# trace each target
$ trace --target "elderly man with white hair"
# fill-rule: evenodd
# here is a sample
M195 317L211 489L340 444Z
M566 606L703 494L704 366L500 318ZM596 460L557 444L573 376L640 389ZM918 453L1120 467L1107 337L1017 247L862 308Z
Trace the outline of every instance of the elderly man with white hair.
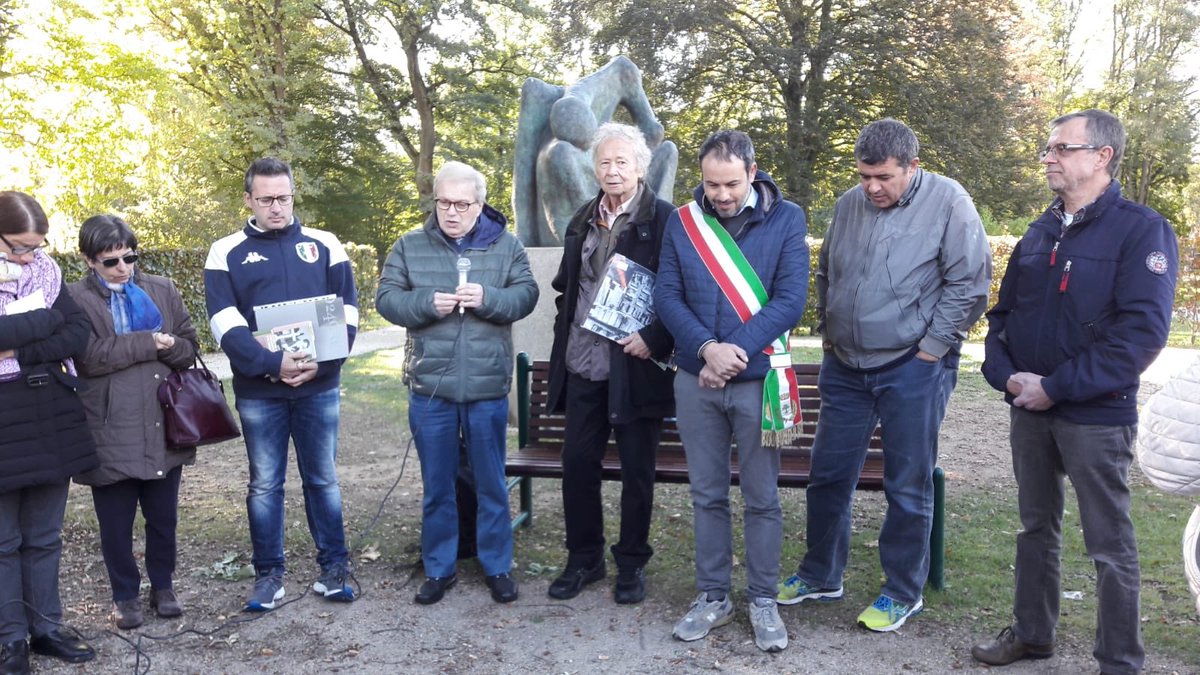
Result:
M643 183L652 156L642 132L628 125L609 123L599 127L591 145L593 164L600 192L574 214L565 233L563 258L552 286L559 293L551 357L549 406L566 414L562 488L568 558L563 572L549 587L550 598L573 599L585 586L606 577L604 524L601 497L601 463L611 435L615 435L621 463L622 483L620 537L611 550L618 569L613 599L620 604L639 603L645 596L644 568L652 554L649 537L653 500L655 458L664 416L674 415L673 374L655 362L669 359L675 341L658 318L626 335L601 335L582 327L597 295L606 287L606 271L617 256L656 272L665 224L675 208Z
M383 317L408 329L404 381L410 387L409 421L421 465L424 490L421 547L426 578L415 597L417 604L436 604L457 581L458 517L454 486L459 463L459 444L465 447L475 481L478 500L476 545L488 587L495 602L513 602L519 593L511 574L513 547L504 470L509 391L512 383L513 355L511 324L532 312L539 293L523 246L507 228L507 218L486 203L486 181L478 171L461 162L447 162L434 179L435 207L423 227L407 233L397 241L386 259L375 304Z

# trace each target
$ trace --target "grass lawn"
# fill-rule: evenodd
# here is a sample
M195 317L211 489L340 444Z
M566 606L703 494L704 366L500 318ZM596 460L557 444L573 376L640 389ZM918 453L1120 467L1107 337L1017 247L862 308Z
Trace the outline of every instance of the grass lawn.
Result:
M946 546L946 590L927 590L924 623L967 628L982 638L1009 624L1012 598L1012 567L1018 523L1015 488L1010 485L973 486L950 480L947 491ZM1135 467L1133 474L1133 516L1137 530L1142 566L1142 624L1147 649L1192 662L1200 661L1200 624L1183 575L1180 537L1193 505L1187 500L1163 494L1147 484ZM648 571L654 592L668 597L682 608L693 597L693 544L690 496L685 485L661 485L657 488L652 540L656 555ZM875 597L881 578L876 539L886 505L881 493L858 492L854 509L854 536L846 579L847 599L840 609L823 609L795 614L803 621L826 622L834 611L853 617ZM1069 492L1064 523L1062 591L1081 594L1079 599L1062 599L1060 637L1090 644L1095 626L1095 570L1085 552L1073 492ZM515 568L526 577L554 578L565 560L559 480L535 480L535 526L517 531ZM390 425L407 427L407 398L400 382L401 350L390 350L350 361L343 376L344 408L386 410ZM784 576L792 572L804 553L804 492L792 489L781 490L786 522L781 571ZM978 372L978 364L965 359L955 397L991 400L996 396ZM616 541L620 491L617 483L605 482L604 492L609 540ZM735 523L735 554L740 557L740 496L736 488L731 494ZM795 351L798 361L818 362L822 354L819 348L803 348ZM740 559L735 559L735 589L744 587L744 573ZM405 473L416 479L416 458L413 452ZM419 513L412 513L403 527L419 528ZM395 545L382 536L376 541L386 551ZM996 411L1006 417L1002 403L995 401ZM996 460L1008 464L1006 450Z

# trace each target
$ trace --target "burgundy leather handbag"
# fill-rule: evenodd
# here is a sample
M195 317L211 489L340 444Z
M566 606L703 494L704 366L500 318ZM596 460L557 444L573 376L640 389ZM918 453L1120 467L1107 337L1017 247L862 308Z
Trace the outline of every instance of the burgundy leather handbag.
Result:
M211 372L197 354L196 364L190 369L172 371L159 386L157 396L163 410L166 445L170 448L188 448L217 443L242 436L224 396L223 386L219 378Z

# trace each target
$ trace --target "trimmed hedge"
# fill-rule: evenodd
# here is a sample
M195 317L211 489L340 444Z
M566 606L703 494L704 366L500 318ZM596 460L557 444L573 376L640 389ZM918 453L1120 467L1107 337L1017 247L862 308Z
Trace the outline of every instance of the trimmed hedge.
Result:
M203 272L208 249L169 249L139 248L139 266L146 272L167 277L173 280L180 292L200 339L202 352L215 351L218 347L211 334L205 302ZM364 245L345 244L346 252L354 269L355 282L358 292L360 315L365 318L374 310L374 302L379 276L377 253L373 247ZM50 254L61 266L66 282L71 283L81 278L89 271L80 254L58 252Z

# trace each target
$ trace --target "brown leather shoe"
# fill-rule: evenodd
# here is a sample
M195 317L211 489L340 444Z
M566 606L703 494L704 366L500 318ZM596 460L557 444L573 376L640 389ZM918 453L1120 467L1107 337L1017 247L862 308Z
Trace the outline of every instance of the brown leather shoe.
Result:
M998 666L1007 665L1022 659L1041 659L1053 656L1054 649L1052 644L1043 645L1027 644L1017 637L1010 626L1003 629L996 639L990 642L978 644L972 648L971 653L976 660L986 664Z
M124 630L140 627L144 622L144 617L139 598L135 598L125 600L115 601L112 615L117 627Z
M156 611L157 616L164 618L170 618L177 617L183 614L183 608L176 595L172 589L152 589L150 603L152 608Z

